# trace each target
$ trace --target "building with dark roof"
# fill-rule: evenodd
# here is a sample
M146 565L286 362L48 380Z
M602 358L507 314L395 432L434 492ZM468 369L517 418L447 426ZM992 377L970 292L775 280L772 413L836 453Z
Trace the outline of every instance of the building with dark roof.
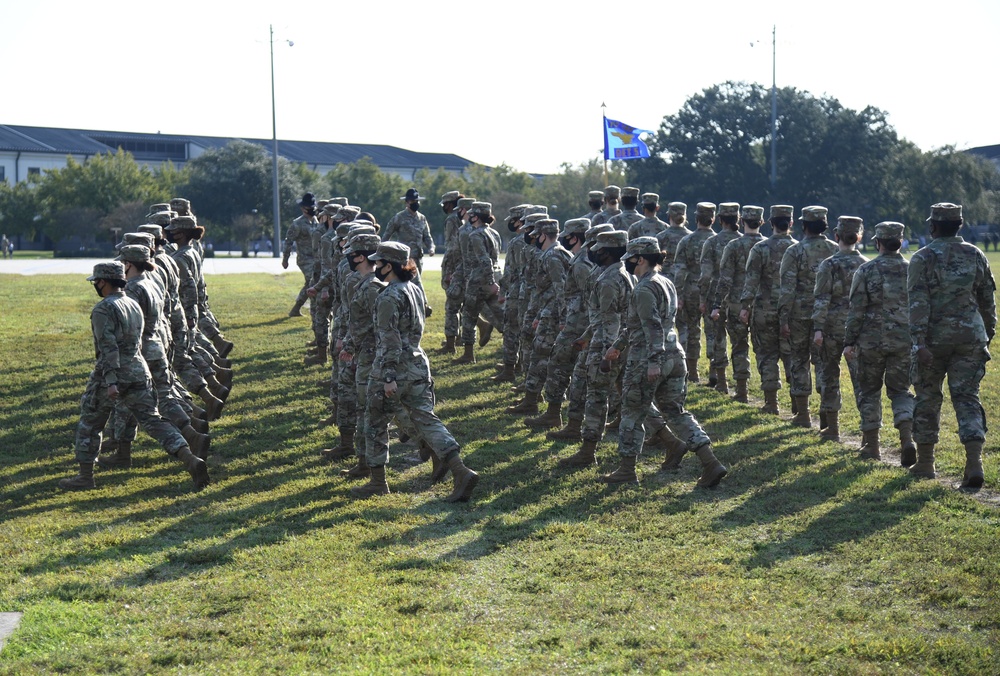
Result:
M965 152L981 157L990 161L1000 169L1000 144L997 145L983 146L966 149Z
M24 180L30 175L64 167L69 155L81 163L94 154L114 152L119 148L132 154L139 163L155 168L169 161L179 168L208 150L223 147L235 138L68 129L14 125L0 125L0 179L12 183ZM279 140L279 154L295 164L302 163L323 175L339 163L350 164L364 157L370 158L383 172L396 174L411 181L416 171L423 168L441 169L461 175L473 162L454 154L417 152L386 145ZM270 152L273 146L272 139L240 139L260 145Z

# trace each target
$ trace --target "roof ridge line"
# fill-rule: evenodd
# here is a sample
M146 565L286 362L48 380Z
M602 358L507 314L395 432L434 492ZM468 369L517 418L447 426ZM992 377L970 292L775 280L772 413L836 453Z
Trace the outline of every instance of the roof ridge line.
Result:
M6 125L0 125L0 127L9 131L31 142L55 152L58 150L55 147L51 146Z

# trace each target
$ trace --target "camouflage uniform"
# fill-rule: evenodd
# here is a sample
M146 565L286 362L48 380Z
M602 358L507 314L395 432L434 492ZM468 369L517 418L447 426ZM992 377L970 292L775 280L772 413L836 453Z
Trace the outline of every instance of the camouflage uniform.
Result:
M464 294L450 294L451 282L456 271L463 263L458 240L459 229L463 227L464 223L457 206L445 217L444 230L444 238L446 250L441 262L441 285L446 294L444 333L446 337L458 337L461 324L461 313L464 302ZM447 193L442 198L442 203L446 201L455 201L459 199L457 190L453 193Z
M882 425L882 394L883 382L891 403L894 427L913 420L914 398L910 390L910 357L909 312L906 287L908 263L899 252L883 251L877 258L861 265L855 272L851 287L844 339L845 346L854 346L857 351L855 358L857 374L856 398L861 420L861 432L880 429ZM900 239L903 231L900 225L898 234L892 232L893 238ZM876 228L875 237L880 237L880 224Z
M603 191L597 190L588 192L588 202L603 201L604 194ZM580 217L586 218L593 224L594 218L601 214L601 209L592 207L590 211Z
M698 280L699 296L699 304L704 304L707 350L712 371L717 377L721 375L718 386L721 391L727 391L724 376L729 363L727 352L725 313L717 320L713 320L709 315L715 300L723 252L727 244L740 238L740 233L724 226L720 232L708 238L703 245L700 260L700 275ZM740 205L736 203L721 203L719 207L720 216L732 216L738 218Z
M610 222L611 219L621 213L621 209L616 206L612 207L605 206L603 210L592 218L592 225L598 225ZM607 205L608 200L613 200L617 204L620 199L622 189L614 185L610 185L605 188L604 193L605 204Z
M647 236L657 237L662 232L669 228L668 224L653 215L644 217L640 220L633 222L628 229L628 235L630 240L638 237Z
M523 238L516 235L510 239L505 259L504 270L499 285L504 296L503 311L504 326L503 341L503 362L506 373L504 381L513 380L513 369L517 361L520 344L520 328L519 315L521 284L521 276L523 272L523 250L527 245ZM512 208L507 221L509 228L519 223L524 214L525 205Z
M620 230L626 232L630 232L631 225L637 222L643 220L643 215L639 213L637 209L633 208L624 209L617 214L609 218L607 222L613 226L616 230ZM638 202L639 196L639 188L629 187L621 189L621 194L622 198L635 198Z
M675 254L673 272L673 281L679 297L680 307L678 312L679 324L686 328L686 335L680 335L688 363L689 375L693 380L697 378L697 362L699 358L701 346L701 324L702 314L699 307L700 299L700 289L698 283L701 273L700 259L705 241L714 235L714 231L710 227L701 227L679 241ZM714 218L715 205L711 203L699 203L697 213ZM706 341L710 344L714 336L709 335L711 325L706 322Z
M498 294L490 290L500 276L498 262L501 243L499 233L481 221L468 235L468 255L464 263L467 279L462 328L462 343L467 346L472 346L475 339L477 321L481 313L494 327L503 328L503 308L499 305ZM489 215L491 204L476 202L470 211L485 216Z
M314 268L316 263L316 252L313 247L313 240L312 236L313 228L319 223L315 217L303 214L295 219L287 231L283 249L283 257L287 262L294 244L297 254L296 263L304 277L304 284L296 298L296 305L303 305L307 298L306 291L313 283Z
M387 224L382 234L382 241L395 241L403 243L409 247L412 259L416 264L418 271L422 273L422 259L424 255L433 255L435 251L434 243L431 236L429 224L425 216L419 211L414 212L407 208L394 215Z
M537 398L544 386L549 369L549 360L555 345L566 303L565 290L568 270L572 255L557 242L540 253L537 269L538 271L532 291L539 299L539 306L536 314L538 325L534 332L531 365L525 383L525 392ZM559 234L559 222L552 219L543 219L536 224L536 230L551 240L555 240ZM561 395L558 400L561 404Z

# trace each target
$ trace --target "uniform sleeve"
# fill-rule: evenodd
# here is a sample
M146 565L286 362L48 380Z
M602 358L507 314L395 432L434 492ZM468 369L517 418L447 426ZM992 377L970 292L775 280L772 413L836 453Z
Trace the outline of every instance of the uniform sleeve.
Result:
M924 346L926 342L930 312L930 304L929 289L926 278L927 272L927 262L924 256L918 252L911 259L907 272L907 292L909 308L910 336L912 346Z
M600 341L602 349L610 345L619 333L621 325L621 308L618 307L619 293L616 285L607 281L598 287L598 310L596 314L598 327L594 331L595 340Z
M557 317L561 315L565 305L565 291L567 272L567 268L561 256L557 254L548 256L545 263L545 270L550 282L550 287L543 307L540 313L541 317Z
M381 363L383 376L387 380L395 380L402 351L402 343L398 325L398 303L393 294L384 292L377 298L375 315L376 323L376 328L379 333L382 348Z
M650 363L659 363L665 351L666 335L663 326L664 317L660 316L656 302L656 298L652 289L647 287L639 290L633 297L636 307L636 312L645 337L648 353L647 357Z
M857 345L869 302L867 281L868 271L872 268L866 267L858 269L853 278L849 298L849 302L845 324L845 346Z
M723 251L720 266L720 272L713 300L710 298L710 308L722 308L732 288L734 279L736 272L735 267L738 259L735 246L731 246L727 245Z
M760 249L755 246L752 247L748 256L744 286L741 293L740 300L743 310L751 310L759 291L761 272L763 260Z
M996 284L987 259L985 255L979 255L979 269L976 275L981 278L977 280L976 297L979 312L983 320L988 340L992 341L995 334L997 318L995 298Z
M121 366L119 349L115 333L116 324L110 311L106 307L102 306L94 309L91 316L92 328L97 354L97 361L95 369L106 387L118 383L118 372Z
M713 300L710 296L712 281L714 277L717 245L713 237L706 240L702 247L699 261L700 273L698 280L699 297L701 302L708 304Z
M780 279L780 289L778 305L779 326L789 324L791 311L795 296L798 261L798 248L793 246L786 250L782 258L779 275Z
M814 290L814 298L813 311L811 319L814 330L824 330L828 316L832 297L834 266L831 260L827 259L820 264L817 272Z
M429 223L426 219L423 222L422 245L425 254L435 254L435 247L431 233Z
M397 216L393 216L390 220L382 234L382 241L395 241L400 227L399 219Z
M298 234L298 223L294 220L286 232L286 236L283 247L283 256L287 258L290 254L295 240Z
M179 271L179 290L180 300L187 320L197 322L199 317L197 281L189 259L181 254L176 260Z
M689 243L686 237L680 241L675 252L673 270L674 283L678 289L683 289L687 288L688 276L686 254Z

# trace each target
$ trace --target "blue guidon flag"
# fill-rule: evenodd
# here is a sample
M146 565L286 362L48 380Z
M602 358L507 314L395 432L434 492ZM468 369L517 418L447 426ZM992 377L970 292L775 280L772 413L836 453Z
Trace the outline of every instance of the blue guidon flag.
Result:
M627 160L651 157L647 143L640 139L640 135L645 134L653 135L655 131L639 129L615 120L604 117L605 136L604 157L608 160Z

